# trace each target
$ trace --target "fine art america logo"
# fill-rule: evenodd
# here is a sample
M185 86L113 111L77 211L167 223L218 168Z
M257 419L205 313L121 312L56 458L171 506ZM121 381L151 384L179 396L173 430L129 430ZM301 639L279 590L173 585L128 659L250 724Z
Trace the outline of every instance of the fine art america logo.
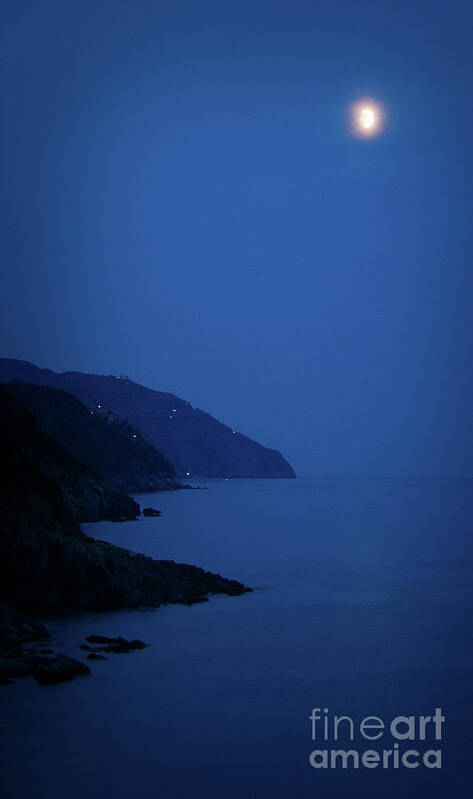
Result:
M398 716L387 721L377 716L368 716L356 722L349 716L332 715L328 708L314 708L310 716L312 741L317 743L318 747L311 752L309 758L310 765L315 769L352 768L414 769L420 766L433 769L442 767L442 750L438 742L442 741L442 726L445 721L441 708L436 708L434 715L424 716ZM379 741L383 749L368 748L368 742ZM350 741L350 748L339 748L342 742L344 746L346 741ZM361 746L354 746L355 735Z

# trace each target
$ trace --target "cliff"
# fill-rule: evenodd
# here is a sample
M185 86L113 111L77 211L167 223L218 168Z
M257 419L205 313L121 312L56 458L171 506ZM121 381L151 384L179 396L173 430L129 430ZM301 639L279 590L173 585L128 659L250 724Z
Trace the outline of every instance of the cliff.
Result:
M53 386L73 395L90 408L107 408L126 420L175 467L177 473L182 476L249 478L288 478L295 477L293 469L278 451L267 448L216 420L211 416L172 394L152 390L120 376L93 375L77 372L56 373L50 370L41 369L27 362L10 359L0 359L0 381L20 380L28 383Z
M2 487L2 510L28 518L33 517L47 522L52 518L66 522L89 522L110 519L114 520L135 519L140 512L139 505L125 494L111 488L89 467L61 449L56 442L42 431L36 419L25 409L5 386L0 385L0 459Z
M54 439L62 449L100 474L108 485L125 492L150 491L176 487L174 468L164 457L124 420L116 415L96 408L93 412L76 398L59 389L12 381L8 387L11 392L37 419L43 431Z
M140 509L130 498L106 487L90 469L60 449L58 445L41 430L37 421L4 386L0 386L0 602L25 610L78 609L99 610L176 602L190 603L203 600L210 593L242 594L247 589L241 584L195 567L167 561L157 561L91 538L82 533L77 521L95 518L133 518Z

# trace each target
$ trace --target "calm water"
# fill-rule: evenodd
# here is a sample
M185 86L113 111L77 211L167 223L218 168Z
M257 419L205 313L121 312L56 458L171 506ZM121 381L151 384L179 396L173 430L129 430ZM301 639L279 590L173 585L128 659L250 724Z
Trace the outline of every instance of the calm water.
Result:
M245 582L258 590L239 598L220 597L196 606L77 615L67 621L56 617L49 624L63 651L79 657L81 639L90 632L142 638L152 645L144 651L92 664L93 677L42 689L29 679L1 689L2 797L19 799L125 797L202 798L357 797L465 797L470 794L473 713L471 615L473 604L473 481L463 480L346 479L209 482L209 490L137 497L141 504L162 508L164 516L131 523L88 525L88 533L149 555L198 564ZM388 722L397 715L430 715L439 706L447 717L441 742L401 742L400 748L443 749L443 769L313 769L309 764L310 751L321 748L384 750L393 746L390 734L370 743L355 735L355 741L312 742L309 715L316 706L358 720L373 714Z

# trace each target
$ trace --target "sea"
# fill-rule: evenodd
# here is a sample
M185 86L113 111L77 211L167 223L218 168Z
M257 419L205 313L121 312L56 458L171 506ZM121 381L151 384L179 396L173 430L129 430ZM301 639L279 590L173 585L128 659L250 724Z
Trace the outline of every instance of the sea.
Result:
M28 678L0 688L1 799L142 799L313 799L429 797L454 799L471 795L473 736L473 646L471 627L473 604L473 481L465 478L401 478L304 477L293 480L218 480L199 483L208 488L136 496L141 505L159 508L163 515L131 522L84 525L87 534L153 557L194 564L241 581L255 590L240 597L217 596L204 603L108 612L50 616L46 619L57 650L84 660L80 645L90 633L143 639L150 646L135 653L110 655L106 661L89 661L91 676L47 688Z

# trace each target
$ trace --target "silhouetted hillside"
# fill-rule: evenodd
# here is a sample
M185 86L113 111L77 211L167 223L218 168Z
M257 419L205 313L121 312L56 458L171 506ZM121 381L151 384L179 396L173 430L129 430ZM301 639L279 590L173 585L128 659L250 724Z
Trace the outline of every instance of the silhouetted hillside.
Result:
M5 386L0 386L0 602L21 608L35 610L68 608L93 610L177 602L190 603L200 601L210 593L241 594L246 590L241 583L223 578L198 568L168 561L157 561L91 538L81 532L78 520L94 518L133 518L140 509L130 498L103 485L90 469L62 451L40 428L38 422L18 401Z
M98 409L91 411L75 397L59 389L13 381L8 386L11 392L38 420L42 430L52 437L61 448L99 473L110 486L128 492L152 490L175 487L175 469L164 457L124 420L115 414Z
M90 408L107 408L117 413L135 428L172 463L178 474L184 476L221 477L286 478L295 476L293 469L278 451L266 448L236 431L219 422L211 416L173 395L152 390L123 377L93 375L76 372L57 373L39 368L27 362L10 359L0 359L0 381L7 382L14 379L41 385L49 385L63 390L75 396Z
M140 512L138 504L125 494L111 488L88 466L62 450L56 442L42 431L37 421L4 385L0 385L0 458L3 492L2 511L9 510L14 514L47 523L50 519L66 523L98 521L108 519L135 519Z

